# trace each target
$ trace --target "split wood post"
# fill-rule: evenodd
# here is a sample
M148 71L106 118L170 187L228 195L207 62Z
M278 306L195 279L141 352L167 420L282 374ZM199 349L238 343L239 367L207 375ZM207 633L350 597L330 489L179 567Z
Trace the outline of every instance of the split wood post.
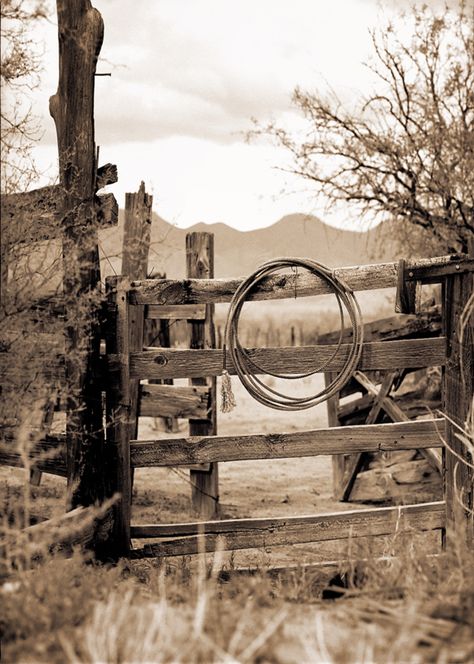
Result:
M218 463L210 463L210 470L190 470L190 476L192 487L192 505L202 518L211 518L217 516L219 512L218 475ZM186 240L186 250L187 278L203 278L210 279L214 278L214 237L212 233L187 233ZM204 377L191 379L191 385L210 386L210 407L208 419L202 420L190 420L189 427L190 435L200 436L217 435L216 386L216 377L208 378ZM206 304L206 321L194 321L190 323L191 331L190 347L194 349L215 348L214 305Z
M63 287L67 321L65 326L67 402L67 457L68 509L88 505L104 499L108 493L102 413L101 387L98 372L100 357L99 301L100 271L97 231L98 224L95 199L97 166L94 136L94 91L96 64L103 40L103 23L101 15L91 4L90 0L57 0L59 44L59 79L57 93L50 98L50 111L56 126L59 157L59 172L63 217Z
M146 193L143 180L137 193L125 193L125 218L121 274L130 281L147 279L148 260L151 232L153 196ZM129 308L128 316L129 330L129 348L131 352L142 350L144 341L144 305L135 305ZM132 379L130 390L131 409L129 416L131 424L130 438L137 439L138 428L139 380Z
M106 334L106 352L109 360L106 397L107 433L107 444L109 448L109 464L107 471L110 476L111 494L120 493L120 499L114 506L113 532L109 540L109 555L114 558L130 554L131 487L130 435L134 422L130 420L131 406L131 386L129 366L130 358L130 337L128 292L129 282L127 278L117 277L109 277L106 281L108 316Z
M443 289L443 305L444 329L447 345L447 353L443 384L443 405L446 416L446 446L443 450L444 485L447 515L446 535L448 544L463 541L471 548L474 541L474 457L472 450L474 399L474 315L472 300L474 289L474 274L468 273L445 277ZM471 242L469 255L474 256L474 241ZM470 297L470 311L467 310ZM470 438L471 452L469 448L469 434Z

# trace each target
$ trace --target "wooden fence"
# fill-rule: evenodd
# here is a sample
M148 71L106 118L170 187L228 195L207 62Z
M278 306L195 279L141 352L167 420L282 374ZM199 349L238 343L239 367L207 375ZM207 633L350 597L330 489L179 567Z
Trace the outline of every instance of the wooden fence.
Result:
M219 539L227 550L265 546L342 539L351 534L356 537L391 534L399 529L446 530L461 528L472 541L472 465L456 428L465 426L473 394L472 316L460 343L459 319L472 291L473 259L467 256L449 256L416 261L407 265L392 263L336 269L336 273L353 290L367 290L412 284L443 283L443 333L441 337L365 343L358 370L394 370L443 366L443 409L447 417L434 417L424 420L319 429L285 434L280 433L219 436L215 434L215 405L210 413L208 398L223 367L223 350L214 348L212 338L206 339L201 319L192 349L130 347L130 321L139 306L157 316L171 315L184 318L178 308L194 312L198 306L230 301L240 279L215 279L203 269L199 278L130 281L120 278L108 279L109 317L109 341L107 345L109 440L115 450L114 490L123 496L116 508L114 546L117 555L162 556L196 553L203 545L206 551L214 550ZM254 519L238 519L177 524L132 524L130 516L130 480L131 468L199 464L249 459L270 459L327 454L361 454L368 451L427 450L443 446L443 468L445 500L398 507L376 508L312 516ZM204 423L192 429L190 437L143 441L132 438L130 416L132 381L188 377L195 384L182 388L164 385L144 387L141 413L151 413L151 404L186 404L186 416ZM252 349L249 354L262 366L277 372L298 373L333 356L334 345L320 346ZM294 298L296 277L283 275L266 279L251 293L254 300ZM325 283L315 277L298 273L296 287L299 297L329 292ZM338 372L350 347L345 343L326 369ZM200 247L209 242L204 233L189 238L189 246ZM159 539L132 550L130 540ZM461 490L466 506L459 510L457 490ZM235 372L229 358L227 366L230 373ZM459 463L459 457L469 463Z

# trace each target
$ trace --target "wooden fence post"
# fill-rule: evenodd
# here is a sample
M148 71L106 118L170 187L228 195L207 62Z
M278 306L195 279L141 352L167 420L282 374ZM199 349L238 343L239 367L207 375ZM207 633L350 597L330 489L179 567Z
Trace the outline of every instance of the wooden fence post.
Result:
M127 277L129 281L146 279L147 275L149 249L150 245L153 197L145 192L145 186L142 180L138 193L126 193L125 202L125 218L121 275ZM129 308L128 315L130 351L142 351L144 338L144 305L136 305ZM130 396L131 408L129 416L131 429L130 437L136 440L138 432L138 418L139 380L133 380L130 386Z
M98 372L100 360L99 292L100 282L100 269L97 234L98 222L96 210L97 161L94 137L94 90L96 65L103 38L103 23L101 15L91 4L90 0L57 1L59 48L59 77L57 93L50 98L50 111L56 126L58 147L63 237L63 286L67 320L65 327L66 349L67 415L67 456L68 508L88 505L104 499L107 494L107 480L104 461L105 454L101 387Z
M190 470L190 476L192 487L192 505L202 518L211 518L217 516L219 511L218 482L218 463L210 463L210 470ZM186 235L186 250L187 272L188 278L214 278L214 235L209 233L191 233ZM209 418L205 420L190 420L189 427L190 435L205 436L217 434L216 401L216 377L208 378L191 378L191 385L210 386L210 407ZM208 304L206 308L206 321L194 321L190 323L191 329L191 340L190 347L194 349L215 348L214 305Z
M449 276L445 278L443 297L444 330L447 344L447 354L443 385L443 401L444 411L447 417L446 428L446 446L443 450L444 464L444 483L447 514L447 541L459 542L461 537L470 547L474 541L474 456L472 452L472 438L474 430L474 313L471 300L471 310L467 312L467 304L474 291L474 275L469 273ZM474 255L474 242L469 255ZM469 435L471 447L469 452Z
M111 494L119 493L121 497L114 509L113 532L109 542L109 553L113 557L127 556L130 552L131 485L130 436L133 424L130 419L131 407L131 386L129 366L130 358L130 337L128 292L129 284L128 279L119 277L109 277L106 281L108 308L108 324L106 332L106 351L109 361L107 387L107 445L109 449L109 467L106 471L110 474Z

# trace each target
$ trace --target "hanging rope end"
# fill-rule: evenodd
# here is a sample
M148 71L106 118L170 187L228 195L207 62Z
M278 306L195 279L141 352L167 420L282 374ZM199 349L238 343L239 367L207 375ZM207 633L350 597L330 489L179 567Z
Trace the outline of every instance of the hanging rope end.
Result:
M227 370L223 369L221 376L222 377L221 390L221 407L220 409L222 413L228 413L232 411L236 405L235 397L232 390L231 378Z

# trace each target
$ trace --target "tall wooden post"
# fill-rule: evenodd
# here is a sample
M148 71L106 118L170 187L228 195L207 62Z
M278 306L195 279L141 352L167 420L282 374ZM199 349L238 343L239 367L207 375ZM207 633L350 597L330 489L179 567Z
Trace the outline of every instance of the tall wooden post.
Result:
M59 158L59 169L63 216L63 288L67 316L66 331L67 429L67 472L69 495L68 508L91 504L105 497L108 491L105 472L101 390L97 373L99 365L100 337L98 321L100 273L97 234L97 220L95 195L97 166L94 136L94 89L96 65L103 38L103 22L100 14L88 0L57 0L59 44L59 80L57 92L50 100L50 112L56 124Z
M470 313L467 309L468 301L474 292L474 275L469 273L445 277L443 300L444 330L447 342L447 355L444 373L444 392L443 396L444 410L448 418L446 424L446 447L443 451L444 457L444 482L447 513L447 540L458 541L462 538L470 547L474 542L474 478L472 446L472 437L474 433L474 345L474 313L471 301ZM471 246L470 255L474 255L474 242ZM469 435L471 447L469 452Z
M190 470L190 476L192 487L192 505L202 518L211 518L217 516L219 511L218 478L218 463L211 463L209 470ZM214 235L209 233L191 233L186 235L186 247L187 277L192 278L214 278ZM202 378L191 379L191 385L208 385L211 389L209 418L204 420L191 420L189 425L190 435L200 436L217 435L216 390L216 378ZM190 323L191 331L191 340L190 347L194 349L215 348L214 305L208 304L206 308L206 321L194 321Z

